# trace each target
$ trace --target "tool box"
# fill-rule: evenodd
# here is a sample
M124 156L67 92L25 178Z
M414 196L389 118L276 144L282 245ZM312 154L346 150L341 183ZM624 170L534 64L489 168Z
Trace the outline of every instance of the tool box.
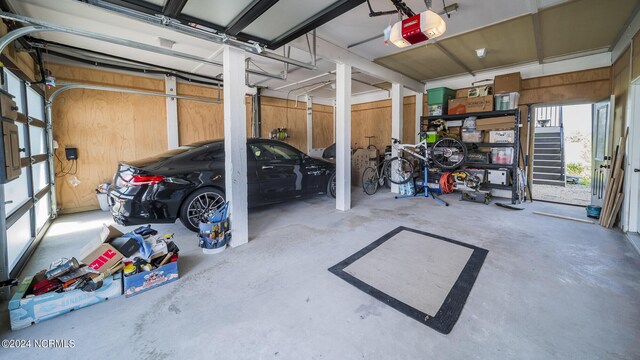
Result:
M117 273L104 279L101 288L91 292L86 292L78 289L60 293L52 292L37 296L32 295L33 284L34 276L26 277L20 284L16 292L10 301L8 305L11 329L16 330L59 316L66 313L111 299L122 295L122 286L121 273Z
M147 291L172 282L179 278L178 267L178 263L177 254L175 260L150 271L144 271L128 276L123 276L124 293L126 298L128 298Z

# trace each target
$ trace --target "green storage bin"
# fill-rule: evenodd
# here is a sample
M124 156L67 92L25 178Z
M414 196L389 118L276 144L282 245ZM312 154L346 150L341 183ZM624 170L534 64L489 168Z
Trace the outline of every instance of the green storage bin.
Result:
M456 91L452 89L444 87L440 87L438 88L427 89L427 97L428 105L438 105L443 104L446 108L450 99L454 99L456 95Z

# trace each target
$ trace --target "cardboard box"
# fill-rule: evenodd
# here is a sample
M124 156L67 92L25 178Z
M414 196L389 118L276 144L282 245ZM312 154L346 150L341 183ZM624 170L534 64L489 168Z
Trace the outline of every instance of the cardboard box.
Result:
M495 77L494 84L494 93L497 94L507 93L514 92L520 92L521 86L521 77L520 72L497 76Z
M484 112L493 111L494 96L490 95L486 96L471 98L467 99L466 107L467 113Z
M490 131L489 134L489 142L494 143L512 143L514 142L515 134L514 130L504 130L500 131L496 130L497 131Z
M476 120L476 130L509 130L514 128L515 120L514 116L502 116L500 117L485 118Z
M469 97L468 96L468 92L470 88L464 88L456 90L456 98L460 98L460 99Z
M364 171L367 167L372 167L377 168L378 162L378 149L358 149L352 156L352 173L351 171L352 185L355 186L362 186L362 178Z
M455 98L457 99L453 99L449 100L448 105L448 114L465 114L467 111L467 103L468 99L466 98Z
M103 228L99 235L88 243L81 251L81 261L88 266L100 272L105 272L110 269L122 259L123 255L113 246L108 242L112 239L122 236L124 234L112 226L103 225Z
M24 328L42 321L50 319L72 311L105 301L122 295L122 286L121 273L117 273L112 276L105 278L101 288L92 292L85 292L78 289L60 293L47 293L42 295L25 298L25 295L33 285L32 283L33 277L28 277L23 280L8 305L10 319L11 329L16 330Z
M123 277L123 290L126 298L128 298L147 291L172 282L179 278L178 267L178 261L170 262L153 270Z

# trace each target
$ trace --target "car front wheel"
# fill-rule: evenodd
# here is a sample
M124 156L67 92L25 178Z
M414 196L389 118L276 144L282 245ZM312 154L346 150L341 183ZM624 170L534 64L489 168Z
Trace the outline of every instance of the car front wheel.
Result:
M225 193L215 188L207 188L198 189L189 195L184 201L180 211L180 220L188 229L195 232L199 232L199 223L202 221L206 221L207 216L213 211L221 206L225 203Z

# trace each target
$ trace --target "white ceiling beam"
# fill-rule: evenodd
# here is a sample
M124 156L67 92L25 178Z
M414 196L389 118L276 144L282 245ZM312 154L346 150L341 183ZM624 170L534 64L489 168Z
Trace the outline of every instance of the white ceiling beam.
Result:
M617 37L617 40L611 48L612 58L612 62L615 62L618 58L624 51L631 42L633 37L640 29L640 14L639 10L640 4L634 9L634 14L630 18L630 19L623 27Z
M414 91L419 92L424 91L424 83L406 76L387 68L377 64L363 57L319 37L317 37L317 55L335 63L342 63L347 64L375 77L390 82L400 84ZM289 44L303 51L307 51L307 42L302 36Z

